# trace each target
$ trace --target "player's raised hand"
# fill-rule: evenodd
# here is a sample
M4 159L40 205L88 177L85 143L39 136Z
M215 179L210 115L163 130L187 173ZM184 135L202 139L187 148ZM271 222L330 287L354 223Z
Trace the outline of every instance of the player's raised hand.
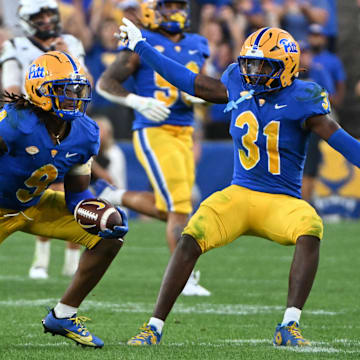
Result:
M127 45L129 49L134 50L134 49L136 45L139 41L143 41L147 40L143 38L140 30L136 26L135 24L125 17L122 18L123 25L120 26L120 34L115 34L116 37L125 42L128 41Z
M150 120L156 122L161 122L167 119L171 111L164 105L164 103L151 97L144 97L136 95L131 93L126 98L126 104L130 107L139 112L145 117Z

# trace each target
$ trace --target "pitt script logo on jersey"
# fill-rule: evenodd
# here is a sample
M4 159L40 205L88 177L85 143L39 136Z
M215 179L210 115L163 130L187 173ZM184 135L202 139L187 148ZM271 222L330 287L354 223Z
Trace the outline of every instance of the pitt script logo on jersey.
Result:
M284 48L284 51L287 53L298 53L298 51L297 46L295 42L291 42L287 39L282 39L281 38L280 43Z
M45 71L44 67L42 67L38 65L32 64L29 70L28 80L29 79L44 78L45 76Z

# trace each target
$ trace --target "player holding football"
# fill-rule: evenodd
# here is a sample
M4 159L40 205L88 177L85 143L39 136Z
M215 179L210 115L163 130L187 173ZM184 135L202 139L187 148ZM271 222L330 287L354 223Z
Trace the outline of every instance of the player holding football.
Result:
M121 205L147 215L167 221L166 234L168 245L172 254L192 211L192 192L195 176L195 169L193 149L193 103L203 101L180 91L152 70L147 64L143 63L137 54L123 48L116 59L103 74L97 83L97 91L108 100L133 108L135 112L135 119L133 125L133 142L137 158L142 165L154 190L155 197L150 193L119 190L114 190L101 180L96 184L97 195L115 204ZM203 36L184 32L189 25L188 0L149 0L141 3L142 23L148 29L142 30L143 35L157 50L197 73L201 71L209 52L207 41ZM189 295L207 296L211 293L199 284L193 271L182 294ZM136 94L128 92L121 84L131 76L135 79Z
M77 203L86 198L94 198L88 188L90 177L92 156L97 154L99 146L99 130L95 122L85 115L86 107L91 98L91 88L83 68L77 60L65 53L54 51L40 56L29 66L25 80L26 97L14 95L9 97L9 102L0 113L0 243L15 231L21 231L36 235L62 239L87 247L80 259L79 266L72 282L59 302L43 320L44 331L69 338L82 345L96 348L104 345L103 341L88 331L81 321L81 317L76 316L78 308L83 300L99 281L122 246L122 237L128 232L126 215L119 209L123 219L123 225L115 227L113 231L107 230L96 235L92 235L81 228L74 219L73 212ZM55 181L64 181L65 193L47 189Z
M215 193L205 200L186 226L166 270L152 318L142 332L129 340L129 345L147 345L160 343L163 324L182 289L199 256L208 250L228 244L244 234L262 237L283 245L296 245L290 272L287 306L282 323L276 327L273 343L280 346L301 346L310 344L300 333L299 322L302 309L310 292L318 266L320 241L323 234L323 223L311 205L301 199L301 179L308 138L311 131L315 132L356 166L360 166L360 144L328 116L330 109L327 93L315 83L296 80L299 68L299 47L290 34L278 28L263 28L250 35L244 43L237 62L230 65L220 80L193 73L153 49L144 39L139 29L127 19L123 19L122 35L129 40L128 47L140 55L141 60L183 91L214 103L228 103L226 110L232 113L230 130L234 143L234 173L232 184L223 190Z
M20 0L18 13L19 21L25 35L6 41L0 58L2 69L2 87L5 91L19 95L25 92L24 84L25 74L30 64L38 57L48 51L55 50L63 51L70 54L79 60L83 67L85 52L82 43L72 35L62 33L60 17L57 1L53 0ZM30 278L39 279L44 279L48 278L48 269L50 258L50 242L48 238L39 237L36 242L34 260L29 272ZM75 273L80 257L80 246L67 241L66 247L64 265L62 271L63 275L71 276ZM63 190L63 184L56 182L51 188L55 190Z

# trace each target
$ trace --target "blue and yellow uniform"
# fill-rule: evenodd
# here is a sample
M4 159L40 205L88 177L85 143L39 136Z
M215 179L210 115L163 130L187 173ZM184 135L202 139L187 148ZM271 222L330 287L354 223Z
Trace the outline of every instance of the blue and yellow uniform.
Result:
M155 193L157 210L190 214L192 210L191 196L195 175L195 168L193 152L193 142L192 138L194 117L192 105L185 100L182 92L168 82L140 59L140 65L133 75L135 86L135 93L140 96L151 97L163 102L171 111L170 115L165 121L158 123L149 120L139 113L135 113L133 141L137 157L144 168L153 187ZM206 59L209 55L207 40L202 36L195 34L184 33L182 39L178 42L174 42L157 32L146 30L142 30L143 35L152 46L160 52L196 73L200 72Z
M301 199L301 183L309 132L304 127L304 121L310 117L330 113L330 108L327 93L315 83L298 80L294 80L292 84L278 92L256 96L250 95L237 109L233 109L230 130L234 143L234 172L231 186L215 193L203 202L200 208L190 221L184 232L193 236L204 251L227 244L243 234L260 236L285 245L294 244L300 235L312 235L321 239L323 230L321 219L310 205ZM247 94L240 76L238 64L231 64L221 78L229 93L229 101L235 101L241 96Z
M8 152L0 156L0 243L12 233L19 230L33 234L76 242L91 248L101 239L97 236L91 235L83 230L75 221L73 216L66 206L63 192L55 192L46 188L55 181L63 181L65 174L70 172L79 165L88 163L91 157L98 153L99 143L99 130L95 122L85 115L72 122L69 134L60 144L54 145L44 124L32 110L17 110L14 105L6 105L0 113L0 135L7 147Z

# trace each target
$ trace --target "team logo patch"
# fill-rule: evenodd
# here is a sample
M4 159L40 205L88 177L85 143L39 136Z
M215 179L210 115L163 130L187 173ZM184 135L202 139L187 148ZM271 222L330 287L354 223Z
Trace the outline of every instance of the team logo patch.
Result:
M45 76L45 71L44 67L37 65L33 64L29 69L28 79L44 78Z
M294 42L289 41L289 40L284 38L280 40L280 46L281 44L284 48L284 51L287 53L298 53L298 51L297 44Z
M259 100L259 105L262 106L265 104L266 100L261 98Z
M51 150L51 155L53 158L57 155L58 151L54 149Z
M38 152L39 154L39 148L38 148L35 146L28 146L30 147L26 147L25 150L28 154L33 155L37 154Z

